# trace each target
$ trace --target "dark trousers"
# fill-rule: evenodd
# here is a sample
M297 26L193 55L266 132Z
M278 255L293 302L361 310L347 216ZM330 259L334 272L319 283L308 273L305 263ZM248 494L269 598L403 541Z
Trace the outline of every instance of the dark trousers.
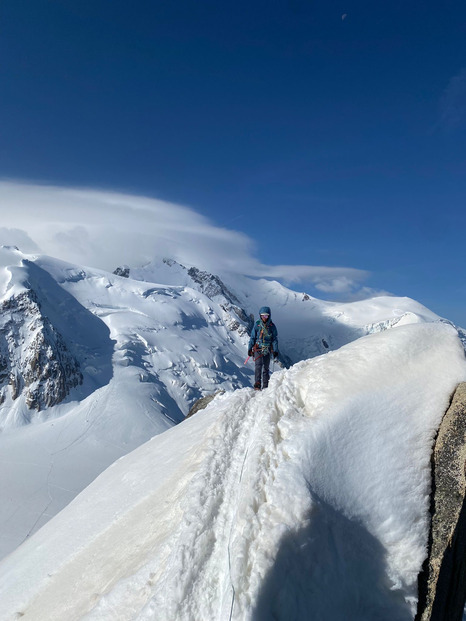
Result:
M269 371L270 361L271 355L268 353L264 355L259 355L255 360L255 387L259 387L266 388L268 387L269 379Z

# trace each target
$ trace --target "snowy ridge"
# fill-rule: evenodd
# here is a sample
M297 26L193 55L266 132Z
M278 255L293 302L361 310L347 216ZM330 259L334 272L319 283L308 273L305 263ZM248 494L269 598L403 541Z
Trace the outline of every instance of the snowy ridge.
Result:
M430 475L430 453L435 432L456 384L466 378L466 360L455 330L439 323L402 326L363 338L335 352L295 365L292 369L274 374L268 390L258 394L247 388L217 396L207 409L155 438L112 465L73 502L0 565L0 608L4 619L20 618L49 621L67 619L175 619L180 620L313 618L331 620L413 619L417 575L426 553Z
M123 271L127 277L42 256L25 255L15 248L1 248L0 253L0 303L9 304L23 294L38 301L36 306L30 305L15 313L18 347L9 348L11 312L6 309L0 327L0 376L3 387L3 401L0 405L0 452L3 458L0 473L0 557L7 554L49 520L116 459L183 420L197 398L223 390L228 392L252 385L253 363L244 364L251 318L264 303L272 307L272 318L278 327L281 363L289 364L335 350L371 332L408 323L439 321L436 315L409 298L382 297L349 304L328 303L285 288L277 282L230 275L212 275L193 266L184 266L168 259ZM31 326L37 320L42 341L39 350L57 359L57 374L41 378L31 375L39 349L31 346ZM35 377L28 387L24 381L19 395L12 391L10 377ZM42 389L37 398L28 398L28 390ZM17 456L27 454L28 460L18 460Z

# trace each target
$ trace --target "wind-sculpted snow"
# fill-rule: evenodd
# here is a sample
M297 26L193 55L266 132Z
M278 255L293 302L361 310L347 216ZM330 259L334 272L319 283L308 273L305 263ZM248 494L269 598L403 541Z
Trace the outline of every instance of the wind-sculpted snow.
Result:
M434 435L456 384L466 378L464 351L454 329L442 324L406 325L365 337L338 350L274 374L268 389L258 394L247 388L217 396L207 408L112 465L62 512L0 564L0 618L44 621L75 619L124 621L128 619L227 620L312 619L363 621L413 619L418 574L426 553L430 480L430 456Z

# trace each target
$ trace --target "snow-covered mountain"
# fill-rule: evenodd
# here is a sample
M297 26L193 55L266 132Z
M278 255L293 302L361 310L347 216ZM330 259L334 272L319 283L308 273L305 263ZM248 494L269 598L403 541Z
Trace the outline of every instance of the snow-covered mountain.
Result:
M147 443L112 465L64 510L0 564L0 618L44 621L157 619L181 621L299 619L366 621L401 621L413 618L417 595L417 577L426 554L430 482L430 457L434 435L456 384L466 378L466 359L454 328L439 323L406 325L364 337L335 351L273 374L269 390L256 394L250 387L221 394L204 410Z
M25 255L15 248L3 248L0 253L0 447L3 462L0 471L0 556L10 552L56 514L115 460L183 420L194 401L221 388L228 394L252 384L252 363L245 364L249 328L261 305L269 305L279 332L280 361L274 370L340 348L362 336L404 325L440 321L436 315L409 298L382 297L347 304L324 302L303 293L294 292L273 281L226 275L215 275L170 260L151 262L142 267L120 267L115 273L71 264L50 257Z
M13 251L18 264L9 268L11 277L0 303L0 355L2 362L2 371L0 387L0 400L2 407L0 429L10 428L42 418L37 414L61 403L72 395L76 398L82 399L99 387L108 383L112 374L112 344L107 327L63 289L48 273L33 262Z
M167 260L137 269L117 268L113 274L99 270L84 268L46 257L27 257L14 248L4 249L11 263L3 266L3 291L0 300L0 381L0 428L5 429L61 415L53 407L65 402L81 402L96 390L109 384L118 367L131 367L139 370L138 382L156 384L160 398L154 407L172 421L179 422L194 400L218 387L233 389L249 384L252 370L242 364L256 310L266 302L273 307L273 316L280 333L280 359L285 366L339 347L363 335L406 323L438 320L437 316L412 300L388 297L350 304L324 302L289 290L276 282L235 277L234 290L217 276Z

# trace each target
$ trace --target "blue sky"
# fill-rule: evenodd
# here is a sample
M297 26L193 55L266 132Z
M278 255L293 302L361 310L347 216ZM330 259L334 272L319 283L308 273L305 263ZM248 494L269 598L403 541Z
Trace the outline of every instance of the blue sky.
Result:
M365 287L413 297L436 312L466 327L466 284L463 277L466 203L466 4L463 0L390 2L343 0L233 1L3 0L0 9L0 178L125 191L188 205L219 225L245 233L255 241L257 258L265 264L297 264L355 268L370 272ZM349 294L335 291L336 298Z

